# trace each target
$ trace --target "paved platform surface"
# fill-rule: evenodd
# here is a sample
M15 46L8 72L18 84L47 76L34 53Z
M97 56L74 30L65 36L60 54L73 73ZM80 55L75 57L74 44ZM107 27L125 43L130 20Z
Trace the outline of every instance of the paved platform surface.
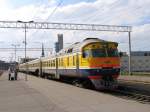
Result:
M119 79L123 80L134 81L141 82L150 83L150 77L149 76L145 77L147 76L133 76L135 75L129 76L121 76L123 75L119 76Z
M28 76L28 81L24 81L24 74L20 73L19 76L19 80L17 81L8 81L7 78L7 73L4 73L0 78L0 112L150 112L150 105L148 104L143 104L136 101L131 100L105 93L76 87L68 84L58 82L45 79L43 79L31 76Z

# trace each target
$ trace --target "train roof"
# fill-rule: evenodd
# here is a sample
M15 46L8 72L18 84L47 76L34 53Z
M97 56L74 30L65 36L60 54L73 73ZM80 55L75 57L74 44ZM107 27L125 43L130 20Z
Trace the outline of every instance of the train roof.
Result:
M45 57L41 57L41 60L44 61L46 60L55 58L56 55L52 55Z
M61 50L58 54L58 55L62 55L68 53L74 52L81 51L84 46L90 44L90 43L101 42L110 42L112 41L107 41L97 38L87 38L85 39L81 42L77 42L73 44L68 47ZM114 42L113 41L113 43L114 43Z

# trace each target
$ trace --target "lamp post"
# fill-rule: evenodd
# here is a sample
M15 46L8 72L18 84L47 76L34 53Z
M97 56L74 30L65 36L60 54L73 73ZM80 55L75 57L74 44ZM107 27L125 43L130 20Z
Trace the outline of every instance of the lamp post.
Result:
M20 20L16 22L20 23L24 23L24 28L25 34L25 38L24 42L25 46L25 57L24 58L26 59L24 59L26 67L26 70L25 81L27 81L27 68L28 70L27 65L26 61L27 63L26 56L26 48L27 42L25 41L27 41L26 37L27 27L27 23L33 23L35 21L27 21L29 22L21 21Z
M11 45L15 47L15 63L16 61L16 57L17 45L19 47L21 45L17 44L13 44Z

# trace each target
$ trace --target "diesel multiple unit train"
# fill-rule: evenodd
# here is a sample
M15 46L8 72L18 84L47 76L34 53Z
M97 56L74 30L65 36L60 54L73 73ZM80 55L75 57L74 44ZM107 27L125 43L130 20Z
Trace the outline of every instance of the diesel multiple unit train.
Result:
M117 79L119 75L120 71L120 60L117 47L118 47L118 43L114 42L107 41L96 38L88 38L80 42L76 43L64 49L63 49L58 53L56 55L45 57L28 62L19 65L19 69L22 73L23 72L27 71L35 75L42 77L47 77L55 79L66 80L71 82L75 84L81 84L86 87L87 86L91 86L91 85L97 89L105 89L110 88L108 89L116 88L117 86Z

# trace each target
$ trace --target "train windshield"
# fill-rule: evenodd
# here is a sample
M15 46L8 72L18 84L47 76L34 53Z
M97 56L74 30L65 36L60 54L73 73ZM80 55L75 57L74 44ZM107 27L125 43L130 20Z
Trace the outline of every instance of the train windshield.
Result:
M118 51L117 49L107 49L108 58L109 57L118 57L119 56Z
M90 49L88 50L84 50L83 52L83 56L84 58L93 57L106 57L106 51L103 49Z
M92 57L106 57L106 53L105 49L92 49L91 52Z
M88 50L84 50L83 52L83 56L84 58L93 57L118 57L119 55L118 54L118 50L116 49L90 49Z

